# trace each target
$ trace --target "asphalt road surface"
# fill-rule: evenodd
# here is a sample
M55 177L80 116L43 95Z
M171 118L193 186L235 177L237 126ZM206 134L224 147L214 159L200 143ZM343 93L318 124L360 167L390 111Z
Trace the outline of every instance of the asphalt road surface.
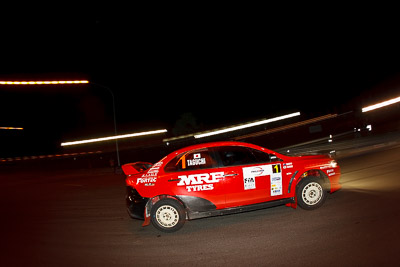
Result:
M141 227L141 221L130 219L126 213L124 199L125 189L123 176L94 170L76 171L43 169L34 171L22 170L4 171L0 173L1 242L0 249L2 266L211 266L375 266L397 266L400 252L400 151L399 146L372 151L363 151L364 154L341 159L343 189L331 195L320 209L314 211L296 210L284 206L239 214L188 221L181 230L172 234L161 233L151 226Z

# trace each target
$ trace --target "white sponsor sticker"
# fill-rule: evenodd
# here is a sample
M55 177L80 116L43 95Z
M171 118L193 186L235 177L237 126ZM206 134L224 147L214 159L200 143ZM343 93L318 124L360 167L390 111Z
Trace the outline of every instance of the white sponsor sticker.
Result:
M190 166L202 165L206 164L206 159L204 158L195 158L192 160L188 159L187 161L187 165Z
M196 153L194 154L193 155L193 159L187 159L187 166L193 166L202 165L206 164L206 159L201 157L201 153Z
M260 165L262 166L247 167L243 168L243 172L244 190L248 190L255 189L256 187L256 177L269 175L272 171L271 165Z
M281 173L274 173L270 175L271 185L271 196L283 195L282 194L282 177Z
M248 178L244 178L244 188L245 190L254 189L256 188L255 179L255 177L246 177Z
M271 164L269 165L263 165L251 167L247 167L243 168L243 172L244 190L256 189L256 177L265 176L270 175L270 192L271 196L282 195L282 179L281 164Z

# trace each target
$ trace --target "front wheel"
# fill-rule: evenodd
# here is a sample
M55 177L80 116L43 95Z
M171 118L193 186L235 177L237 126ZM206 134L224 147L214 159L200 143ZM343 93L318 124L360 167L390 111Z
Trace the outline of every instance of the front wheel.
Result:
M327 197L327 193L323 186L320 179L314 178L305 178L300 181L296 189L297 201L298 205L302 208L306 210L311 210L316 209L323 205Z
M161 231L166 232L174 232L180 229L184 225L186 218L184 209L182 205L177 201L173 199L162 199L155 204L152 209L151 214L151 221L154 227Z

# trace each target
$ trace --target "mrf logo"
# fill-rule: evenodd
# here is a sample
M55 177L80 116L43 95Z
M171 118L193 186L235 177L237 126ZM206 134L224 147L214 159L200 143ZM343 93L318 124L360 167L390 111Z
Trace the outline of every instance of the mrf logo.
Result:
M217 182L224 177L224 172L215 172L213 173L194 174L188 175L183 175L177 176L180 180L177 186L186 186L187 191L190 192L194 191L193 192L209 190L213 190L214 188L214 183L218 183Z

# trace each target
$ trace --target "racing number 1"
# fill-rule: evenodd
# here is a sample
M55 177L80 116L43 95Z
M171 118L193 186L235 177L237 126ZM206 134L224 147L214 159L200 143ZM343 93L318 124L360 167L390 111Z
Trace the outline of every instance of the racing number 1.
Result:
M280 173L281 172L280 168L280 164L276 164L274 165L273 166L273 173Z
M272 174L270 175L271 185L271 196L278 196L283 194L282 180L281 165L282 164L275 164L273 165L272 166Z
M180 157L176 164L177 167L180 161L181 163L182 161L182 168L181 168L182 170L186 169L186 156L188 153L188 152L186 153L182 156Z

